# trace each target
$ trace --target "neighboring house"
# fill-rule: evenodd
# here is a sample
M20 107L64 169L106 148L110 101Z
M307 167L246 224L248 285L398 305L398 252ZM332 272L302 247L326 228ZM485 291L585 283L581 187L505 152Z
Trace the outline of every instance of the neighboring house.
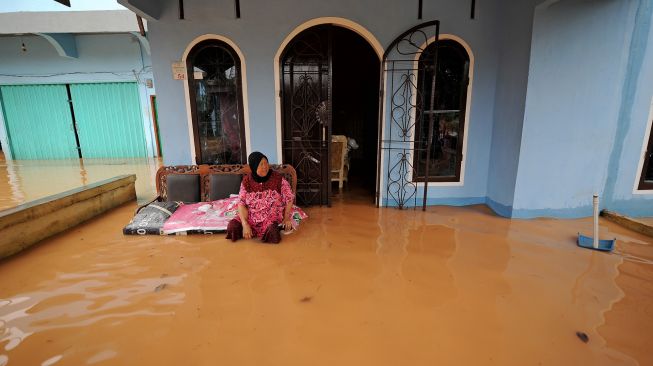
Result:
M7 159L43 159L151 157L160 155L154 109L155 97L148 40L140 34L136 15L125 9L108 11L22 12L0 13L0 99L2 106L0 117L0 143Z
M488 0L476 1L440 0L418 1L392 0L278 0L197 0L193 1L117 0L121 4L148 20L154 75L158 91L161 133L166 164L243 163L248 153L256 149L268 154L272 162L292 163L299 171L298 201L308 204L328 204L330 199L329 143L332 133L355 138L361 147L351 152L350 173L373 179L364 187L376 194L378 204L392 206L487 204L501 216L525 218L538 216L575 217L591 215L592 193L602 196L602 206L625 214L653 216L653 163L650 157L651 104L653 93L653 37L651 33L653 6L651 0Z

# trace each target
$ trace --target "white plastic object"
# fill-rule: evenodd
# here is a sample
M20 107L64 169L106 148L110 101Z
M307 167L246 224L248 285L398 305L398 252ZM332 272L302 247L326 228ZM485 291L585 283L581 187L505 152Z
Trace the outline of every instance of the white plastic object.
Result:
M599 214L599 201L598 194L594 194L593 197L593 248L597 249L599 246L599 226L598 222Z

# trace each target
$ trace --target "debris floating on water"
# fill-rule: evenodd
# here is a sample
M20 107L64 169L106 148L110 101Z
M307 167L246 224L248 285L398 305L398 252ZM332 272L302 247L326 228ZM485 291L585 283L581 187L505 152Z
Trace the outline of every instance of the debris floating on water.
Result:
M588 343L589 339L588 335L586 333L578 331L577 333L576 331L576 336L582 341L585 343Z

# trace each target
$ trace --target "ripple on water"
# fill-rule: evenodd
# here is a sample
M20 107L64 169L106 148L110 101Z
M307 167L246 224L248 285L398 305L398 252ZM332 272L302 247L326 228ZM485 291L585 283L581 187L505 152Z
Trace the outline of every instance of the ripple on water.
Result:
M54 364L60 360L64 356L60 355L57 355L45 361L40 365L45 366L50 366Z
M113 350L104 350L94 355L87 360L87 364L93 364L113 358L117 355L117 352Z
M127 318L137 316L154 316L171 315L169 310L160 308L167 305L184 303L185 294L176 289L186 275L143 278L121 278L115 275L112 283L88 279L88 275L63 276L64 281L47 281L47 289L17 295L11 298L0 300L0 343L6 342L4 349L9 351L17 347L33 334L55 329L87 326L102 320ZM76 277L81 279L75 283L69 280ZM59 361L53 358L45 362L53 363ZM5 356L5 364L9 358ZM164 290L156 291L157 287Z

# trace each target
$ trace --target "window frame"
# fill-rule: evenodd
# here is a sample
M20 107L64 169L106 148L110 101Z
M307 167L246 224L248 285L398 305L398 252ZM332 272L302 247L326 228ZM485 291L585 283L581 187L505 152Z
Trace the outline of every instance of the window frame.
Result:
M433 176L429 173L428 179L423 175L418 175L418 166L419 160L417 156L413 156L412 160L414 175L411 177L413 182L424 184L427 180L430 183L447 183L454 184L463 182L466 137L468 126L468 110L470 106L472 77L473 73L473 56L467 46L457 38L442 35L438 42L451 44L464 54L467 64L466 74L464 77L464 85L461 91L460 99L459 122L460 128L456 153L457 160L454 175L442 176ZM428 125L427 109L423 106L419 106L422 123ZM436 47L436 43L431 43L416 58L415 62L419 63L422 57L429 47ZM423 77L423 71L420 67L417 77L417 84L416 86L419 90ZM420 127L416 122L414 129L415 136L419 135ZM442 56L438 54L438 59Z
M653 121L650 121L648 128L648 141L643 150L644 150L643 163L639 175L638 190L644 191L653 190L653 180L647 181L645 180L646 174L648 170L650 164L653 164L653 159L650 158L653 154Z
M240 164L247 164L247 150L244 95L242 67L242 61L236 51L231 45L224 41L219 39L210 38L201 41L195 44L188 53L186 59L186 84L188 88L189 102L191 114L192 128L196 164L203 164L200 141L198 115L196 97L196 89L194 83L194 63L195 59L203 50L213 47L219 47L225 50L233 60L236 71L236 82L238 109L240 152Z

